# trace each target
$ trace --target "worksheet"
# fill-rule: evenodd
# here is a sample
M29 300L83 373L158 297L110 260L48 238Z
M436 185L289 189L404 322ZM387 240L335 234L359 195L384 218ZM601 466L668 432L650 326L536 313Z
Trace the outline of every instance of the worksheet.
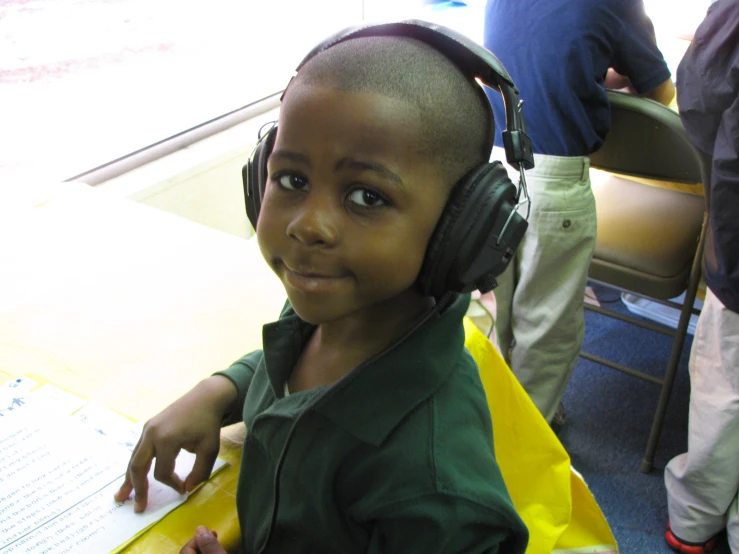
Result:
M131 453L140 433L140 426L101 406L89 403L48 384L34 390L35 383L17 381L0 386L0 554L88 552L98 554L113 550L184 502L187 497L150 478L149 502L144 514L134 514L132 501L114 502L113 495L122 483ZM182 478L188 474L194 462L194 455L184 452L177 458L176 471ZM225 463L219 459L213 471L220 469Z

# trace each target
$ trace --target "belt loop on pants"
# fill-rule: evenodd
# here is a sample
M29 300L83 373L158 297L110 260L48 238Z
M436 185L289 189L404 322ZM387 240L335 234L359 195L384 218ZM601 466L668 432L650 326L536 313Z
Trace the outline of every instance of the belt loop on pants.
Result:
M581 177L581 181L585 181L589 179L589 171L590 163L589 156L583 156L582 161L583 159L583 167Z

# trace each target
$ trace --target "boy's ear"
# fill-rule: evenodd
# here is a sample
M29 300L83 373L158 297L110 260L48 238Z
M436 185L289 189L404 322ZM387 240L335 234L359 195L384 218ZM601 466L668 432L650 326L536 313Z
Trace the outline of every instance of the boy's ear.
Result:
M439 297L448 292L468 292L477 289L484 293L493 289L497 284L496 277L506 269L527 228L527 220L516 211L517 197L517 188L510 180L501 163L496 161L477 167L460 180L454 188L431 238L417 283L422 295Z

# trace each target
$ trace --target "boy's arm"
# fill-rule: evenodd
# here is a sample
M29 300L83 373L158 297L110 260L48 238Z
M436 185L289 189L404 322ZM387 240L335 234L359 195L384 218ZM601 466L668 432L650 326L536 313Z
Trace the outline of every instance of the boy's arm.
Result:
M637 95L654 100L664 105L669 106L672 102L676 94L676 90L671 77L653 89L644 93ZM606 89L622 91L631 94L637 94L629 78L616 72L613 68L610 68L604 81L604 85Z
M223 426L241 422L242 420L243 409L246 396L255 372L263 354L262 350L257 350L246 355L231 365L228 369L217 372L213 375L219 375L227 378L233 383L237 390L237 398L225 415L223 421Z
M141 512L146 508L148 501L148 472L156 459L154 474L156 479L181 493L188 492L209 477L219 451L220 426L240 420L245 396L262 352L258 351L245 356L226 370L203 380L192 389L147 422L132 455L123 484L113 497L118 501L124 501L135 491L134 512ZM175 461L182 448L195 453L196 459L192 470L184 481L175 473Z
M472 552L482 554L524 554L528 540L528 532L521 521L501 497L500 508L458 495L436 492L418 498L410 499L384 507L378 517L370 543L369 554L386 554L414 552Z
M114 496L117 502L124 502L134 490L134 512L142 512L147 506L149 485L148 474L153 462L155 479L171 487L181 494L189 492L209 477L219 450L220 429L223 415L229 411L237 398L237 390L229 380L221 376L212 376L205 379L154 417L147 421L129 462L124 482ZM175 471L176 458L183 448L195 454L196 458L190 474L183 481Z
M675 96L676 90L671 78L668 79L658 86L650 91L639 95L654 100L664 105L668 106L673 100Z
M642 3L640 10L630 5L621 7L626 11L620 14L621 23L611 62L611 69L606 79L605 87L619 89L627 88L628 92L657 101L668 106L675 96L675 89L669 69L657 44L653 24L644 11ZM628 82L628 86L608 86L617 79Z

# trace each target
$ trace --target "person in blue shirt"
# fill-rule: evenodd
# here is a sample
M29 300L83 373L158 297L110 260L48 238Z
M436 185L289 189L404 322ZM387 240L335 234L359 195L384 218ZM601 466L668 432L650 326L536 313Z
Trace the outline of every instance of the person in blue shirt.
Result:
M710 6L677 70L678 104L681 118L691 141L696 148L711 156L711 182L705 184L709 197L709 220L703 264L703 275L707 286L705 299L692 345L689 366L691 385L687 452L672 459L664 469L668 503L669 522L665 537L672 549L683 554L701 554L710 550L718 533L726 529L731 553L739 554L739 362L739 0L718 0Z
M530 227L510 266L498 280L496 328L501 351L528 394L548 421L553 419L578 356L584 332L583 302L588 269L595 246L596 214L594 197L590 187L588 156L601 146L610 126L610 111L605 88L631 88L638 94L668 104L675 95L668 67L656 45L652 27L641 0L487 0L484 25L484 45L502 61L520 91L527 132L533 143L535 168L526 174L531 201ZM503 115L503 103L489 91L496 119ZM493 159L503 157L501 134L497 133Z

